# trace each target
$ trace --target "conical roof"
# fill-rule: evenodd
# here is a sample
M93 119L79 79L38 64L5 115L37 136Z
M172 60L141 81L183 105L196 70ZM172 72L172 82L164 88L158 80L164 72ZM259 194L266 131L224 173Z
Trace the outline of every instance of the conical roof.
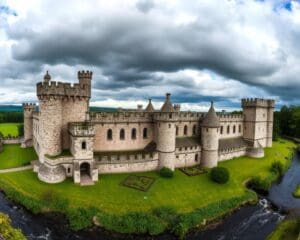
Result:
M150 112L156 111L155 110L152 104L152 100L150 99L149 98L149 102L145 110L145 111Z
M51 77L49 73L48 72L47 70L46 73L44 76L44 80L45 82L49 82L51 79Z
M166 94L166 99L164 104L163 105L161 109L162 112L173 112L175 111L174 107L173 107L171 102L170 99L171 94L169 93Z
M201 125L202 127L206 127L215 128L220 127L220 124L219 119L214 109L213 102L211 102L211 106L208 112L202 121Z

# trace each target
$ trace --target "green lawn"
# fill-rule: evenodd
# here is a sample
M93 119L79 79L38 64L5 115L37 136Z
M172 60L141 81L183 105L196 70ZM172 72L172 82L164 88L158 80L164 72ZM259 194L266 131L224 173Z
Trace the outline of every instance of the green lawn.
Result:
M285 220L278 225L275 230L267 239L268 240L294 240L299 239L300 235L299 226L300 228L300 221L296 219L287 219L289 220Z
M175 170L174 178L170 179L161 178L157 172L139 173L135 175L157 178L148 192L143 192L125 187L120 184L129 174L113 174L99 175L99 181L94 186L82 187L75 185L71 179L59 184L53 185L40 182L37 178L37 174L30 171L2 174L0 180L0 187L4 189L11 187L25 194L34 198L39 199L46 190L51 190L64 197L68 198L72 207L86 206L93 206L101 209L107 212L120 214L132 211L144 211L163 206L173 206L179 213L189 212L208 205L208 204L236 197L244 196L247 190L244 185L244 182L251 177L259 175L263 177L269 177L271 173L269 169L273 161L278 160L286 164L289 163L288 157L291 153L291 148L296 145L288 140L274 142L273 148L266 149L266 156L261 159L257 159L246 157L242 157L220 163L220 166L226 167L230 170L231 178L229 182L223 185L216 184L209 179L208 173L203 174L191 177L187 176L179 170Z
M9 135L10 133L10 135L15 137L18 136L18 125L21 125L18 123L0 123L0 131L4 136L5 137Z
M15 144L9 145L5 144L3 150L4 151L0 153L0 169L4 169L18 167L23 166L28 164L33 160L37 160L37 156L33 148L20 148L20 144Z

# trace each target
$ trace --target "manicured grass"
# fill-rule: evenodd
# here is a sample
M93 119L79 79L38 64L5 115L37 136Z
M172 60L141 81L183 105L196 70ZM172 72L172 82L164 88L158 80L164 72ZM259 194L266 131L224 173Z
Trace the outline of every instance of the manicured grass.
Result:
M296 219L288 219L290 220L285 220L279 224L275 230L267 239L268 240L294 240L299 239L300 235L300 229L299 231L300 225L300 221Z
M257 159L246 157L242 157L220 163L219 166L223 166L230 170L231 177L228 183L220 185L211 181L209 177L209 173L202 174L192 177L187 176L179 170L174 171L174 177L169 179L163 178L156 172L138 173L137 176L146 176L156 179L148 192L143 192L121 186L120 183L131 174L111 174L99 175L99 181L94 186L82 187L75 185L71 179L59 184L53 185L44 183L38 180L36 173L29 171L1 174L0 185L1 189L12 188L36 199L40 199L42 195L46 190L50 190L61 196L69 199L71 207L95 207L112 214L121 214L133 211L148 211L163 206L169 206L174 208L180 213L186 213L194 210L222 200L226 200L235 197L243 197L248 191L244 185L245 181L250 178L259 175L262 177L270 177L275 178L270 171L271 164L276 160L280 161L286 165L290 163L291 148L295 147L295 143L286 140L274 142L273 147L265 150L266 156L261 159Z
M300 198L300 185L298 185L295 190L294 189L293 196L296 198Z
M12 137L17 137L18 135L18 125L21 125L18 123L0 123L0 132L4 135L2 136L7 137L9 135L14 136Z
M0 153L0 169L5 169L9 168L20 167L28 164L33 160L37 160L37 156L33 148L26 148L24 149L20 147L20 144L16 144L8 145L5 144L3 150L4 151Z

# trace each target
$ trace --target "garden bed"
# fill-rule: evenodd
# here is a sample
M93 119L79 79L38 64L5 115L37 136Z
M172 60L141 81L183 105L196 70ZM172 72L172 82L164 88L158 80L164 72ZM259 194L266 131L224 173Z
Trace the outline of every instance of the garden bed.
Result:
M125 180L121 182L121 185L124 186L142 191L147 192L150 188L154 182L155 180L154 178L143 176L129 175Z
M198 165L197 166L182 168L180 169L185 175L190 176L195 176L200 174L207 173L207 170L202 168Z

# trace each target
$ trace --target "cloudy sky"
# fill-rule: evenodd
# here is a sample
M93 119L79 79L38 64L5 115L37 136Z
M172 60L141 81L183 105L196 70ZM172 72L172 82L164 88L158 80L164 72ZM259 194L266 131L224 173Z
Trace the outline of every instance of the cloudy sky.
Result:
M64 1L42 0L0 0L0 104L14 104L26 101L36 101L35 84L42 80L45 71L49 70L53 80L76 82L77 70L90 70L94 72L92 105L108 107L135 107L137 103L145 103L148 98L152 97L156 107L160 106L166 92L171 92L173 103L181 103L183 109L204 110L208 107L210 100L215 100L217 108L230 110L240 107L240 98L253 97L275 98L279 106L283 104L300 104L300 2L284 0L200 0L196 1L182 0L88 0L68 0Z

